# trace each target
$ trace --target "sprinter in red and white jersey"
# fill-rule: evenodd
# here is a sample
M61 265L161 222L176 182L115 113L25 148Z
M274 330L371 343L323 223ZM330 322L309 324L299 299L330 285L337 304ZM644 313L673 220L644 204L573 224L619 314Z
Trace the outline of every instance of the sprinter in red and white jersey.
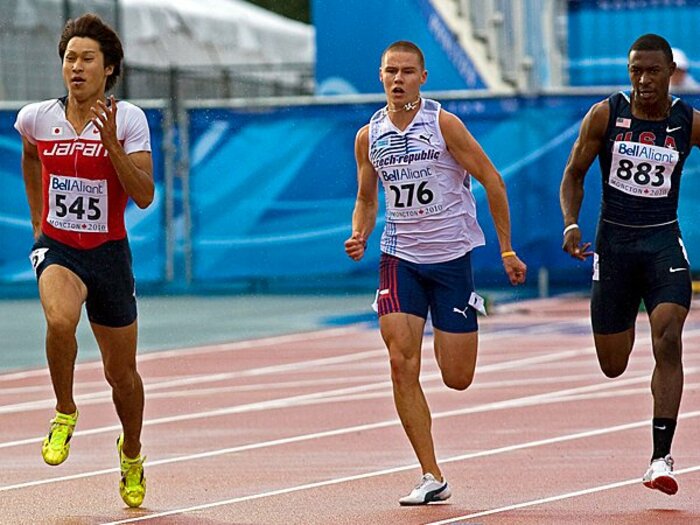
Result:
M78 249L91 249L113 240L125 239L124 213L129 195L112 161L108 148L103 141L101 129L89 120L79 132L67 115L69 96L26 105L18 114L16 127L32 149L36 149L41 168L41 197L44 204L41 219L41 232L52 239ZM150 162L150 142L148 126L145 115L141 109L125 101L118 101L112 113L116 118L116 137L118 145L126 156L133 154ZM111 98L105 102L110 106L113 102Z
M106 91L113 87L120 73L123 51L118 35L96 15L87 14L66 23L59 41L58 50L63 63L62 74L68 93L66 97L28 105L19 112L15 126L23 138L22 166L36 243L30 257L37 276L41 301L47 323L46 350L56 401L56 413L42 447L42 456L47 464L58 465L67 459L78 413L73 394L74 365L77 353L76 330L84 304L103 359L105 375L113 391L113 398L123 429L117 440L121 474L119 486L121 498L131 507L139 507L146 495L140 437L142 427L144 396L142 381L136 369L137 315L131 255L124 225L124 211L129 197L141 208L149 206L155 196L148 125L144 113L134 105L106 97Z

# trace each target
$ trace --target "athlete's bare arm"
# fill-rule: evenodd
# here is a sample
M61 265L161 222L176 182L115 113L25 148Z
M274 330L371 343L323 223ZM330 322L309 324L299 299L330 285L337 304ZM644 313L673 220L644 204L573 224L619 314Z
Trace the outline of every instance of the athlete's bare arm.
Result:
M439 118L440 128L448 149L457 162L480 182L485 189L500 245L501 252L512 252L509 208L504 181L490 160L481 147L464 125L461 120L451 113L441 110ZM511 283L515 285L525 282L527 267L517 256L503 257L504 267Z
M22 137L23 142L22 167L24 182L29 206L34 239L37 239L41 232L41 222L43 209L41 172L42 168L38 152L37 146L33 144L26 138Z
M127 155L117 138L116 118L117 114L117 105L115 99L110 96L110 107L100 100L97 102L98 108L91 108L94 115L92 121L100 130L102 142L109 153L110 159L116 171L121 184L125 191L140 208L147 208L154 199L154 184L152 172L152 158L151 153L146 151L136 152Z
M565 168L560 188L560 201L565 227L577 223L584 192L584 179L591 165L601 149L608 123L610 111L608 100L594 104L583 119L579 135L573 146ZM581 244L581 233L579 228L573 228L564 234L563 245L563 250L579 260L584 260L594 252L589 251L590 243Z
M352 219L352 236L345 243L345 250L349 257L357 261L363 257L367 240L375 226L378 207L378 180L376 172L369 158L369 124L358 130L355 142L355 154L357 167L358 191Z

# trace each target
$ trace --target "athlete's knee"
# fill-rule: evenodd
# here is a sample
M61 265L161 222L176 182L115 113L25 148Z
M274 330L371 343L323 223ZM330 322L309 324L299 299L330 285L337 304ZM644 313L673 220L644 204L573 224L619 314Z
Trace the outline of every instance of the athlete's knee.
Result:
M676 366L680 364L682 351L681 335L680 331L669 328L654 334L652 338L655 358L657 362L663 365Z
M605 364L601 363L601 370L606 377L611 378L616 378L622 375L626 369L626 366L621 367L616 365Z
M679 348L681 345L681 330L676 323L669 323L653 330L652 336L652 340L655 348L661 347L668 348Z
M444 384L449 388L460 391L466 390L472 383L474 378L474 370L469 370L467 371L463 371L459 373L445 373L444 371L442 375Z
M105 367L104 373L107 381L112 388L113 389L119 391L132 391L138 383L139 375L134 367Z
M390 362L392 382L398 386L404 386L410 384L417 383L418 381L420 369L420 357L406 357L402 352L392 352L390 358Z
M72 336L75 334L79 320L79 316L60 308L45 308L45 316L47 324L47 329L50 334L62 336Z
M611 378L616 378L623 374L627 367L628 362L628 358L622 356L598 353L598 359L601 370L606 377Z

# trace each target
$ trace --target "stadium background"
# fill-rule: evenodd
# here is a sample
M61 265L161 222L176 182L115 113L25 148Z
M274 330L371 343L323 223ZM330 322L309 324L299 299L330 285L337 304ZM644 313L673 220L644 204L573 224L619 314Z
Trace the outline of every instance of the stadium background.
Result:
M689 55L692 68L700 69L693 37L700 1L414 0L311 2L312 27L288 20L306 59L257 56L255 65L242 54L236 63L192 64L129 62L129 56L141 56L129 33L144 16L139 0L93 1L5 0L0 52L2 99L0 103L0 240L0 298L36 298L36 288L27 256L32 241L20 165L21 139L12 126L18 109L26 102L63 93L55 47L63 16L94 10L118 26L127 45L125 76L117 90L146 109L152 132L157 190L155 203L145 211L129 204L127 219L140 295L152 296L250 294L372 295L375 284L381 218L371 239L368 255L359 265L346 258L341 244L348 236L356 186L352 141L356 131L384 101L377 77L379 55L390 41L413 39L424 50L430 75L423 94L439 99L447 109L461 117L505 177L511 204L514 246L530 267L529 295L546 295L562 288L586 290L590 277L590 262L578 263L564 255L560 246L562 225L557 196L561 174L582 118L592 103L626 86L626 52L631 42L643 32L658 32ZM694 152L687 163L681 193L680 218L693 269L700 258L700 224L696 217L700 197L699 156ZM507 291L483 189L474 189L488 245L475 251L474 264L478 287ZM596 164L588 178L581 222L584 238L592 240L599 206L600 175ZM173 60L187 58L176 23L157 32ZM266 21L272 15L239 0L212 0L220 7L248 9L246 16ZM161 5L155 17L195 3L187 1ZM269 35L283 32L275 27L259 44L275 49ZM700 93L682 94L696 108ZM211 40L227 43L233 45L217 32ZM201 25L208 15L192 12Z

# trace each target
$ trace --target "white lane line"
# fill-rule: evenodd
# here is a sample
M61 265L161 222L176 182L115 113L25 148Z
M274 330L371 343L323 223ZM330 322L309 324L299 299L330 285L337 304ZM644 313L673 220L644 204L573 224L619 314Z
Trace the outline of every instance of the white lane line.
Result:
M331 396L349 394L366 391L386 388L391 384L388 378L381 381L353 387L349 387L318 392L232 406L195 413L190 413L145 420L143 425L147 426L229 415L276 408L284 408L296 406L299 402ZM534 362L545 363L575 356L589 352L589 348L579 350L570 350L539 356L482 366L480 373L494 372L526 365ZM72 436L76 437L110 432L121 429L119 424L85 430L77 430ZM40 436L32 438L0 443L0 449L34 443L43 441L44 437ZM439 373L425 374L424 381L435 380L441 378Z
M154 391L175 387L211 383L244 377L254 377L285 372L313 369L323 366L335 365L355 362L360 360L386 356L386 349L374 349L365 351L346 354L337 356L297 361L280 365L272 365L245 370L213 374L204 374L171 379L163 381L150 381L143 386L147 394ZM41 410L52 407L56 404L54 397L9 405L0 405L0 414L24 412L31 410ZM96 399L112 403L111 390L101 390L96 392L78 395L74 399L81 402ZM512 367L507 360L502 362L505 368ZM536 357L530 364L536 364L540 362ZM494 334L490 339L499 336ZM541 357L546 360L547 355Z
M204 452L149 462L149 466L154 466L207 458L246 451L283 445L389 427L401 424L398 418L379 422L348 427L344 427L310 434L304 434L290 437ZM600 384L562 390L544 394L532 395L499 402L490 403L460 410L441 412L433 414L433 420L475 413L551 403L566 401L569 394L595 390L608 390L615 387L614 383L609 382ZM0 492L18 489L99 475L116 470L112 469L83 473L71 476L51 478L26 482L0 487ZM456 461L489 454L480 452L476 452L441 461L446 462ZM610 427L624 430L637 427L643 423L637 423L615 427ZM495 449L501 451L517 450L521 445L517 445ZM574 435L581 436L595 435L598 431L594 430ZM681 417L690 417L700 413L700 411L686 414ZM548 443L552 440L541 440L542 443ZM555 438L555 442L563 439ZM646 419L643 424L649 424ZM615 397L613 392L610 397ZM114 430L121 427L115 426Z
M105 523L101 525L115 525L142 521L191 512L200 511L247 501L265 498L328 486L401 472L417 468L419 464L415 463L410 465L385 469L351 476L337 478L264 492L256 494L223 500L187 507L160 512L156 512L148 515ZM468 454L439 459L439 463L444 464L480 457L490 456L498 454L590 437L637 428L649 424L648 420L636 422L540 440ZM679 416L680 420L700 416L700 410ZM700 465L689 469L677 470L679 474L700 469ZM635 481L622 482L626 484L639 483L641 479L637 478ZM486 514L480 513L469 517L478 517ZM455 520L465 518L452 518L450 522Z
M205 374L194 376L190 376L147 383L144 387L146 393L174 387L211 383L246 377L257 377L271 374L284 373L329 365L354 361L386 354L386 350L372 350L325 358L293 362L281 365L273 365L238 371L214 374ZM55 406L55 398L44 399L8 405L0 406L0 414L23 412L42 409ZM110 389L101 391L75 396L76 401L98 399L112 403Z
M517 407L526 407L534 405L540 405L556 403L564 403L574 401L602 399L644 395L649 396L649 386L635 388L617 389L610 391L569 395L543 400L538 399L531 402L524 402ZM352 402L379 399L387 396L385 393L366 393L346 396L329 397L302 404L312 404L316 405L337 403L342 402ZM444 386L436 386L422 389L425 394L439 393L444 392ZM700 387L700 383L687 383L684 387L684 392L694 391ZM496 406L495 410L500 409Z
M316 341L354 334L374 334L379 342L379 336L376 330L368 330L363 323L343 327L260 338L226 343L201 345L192 347L138 353L138 363L149 361L172 358L179 358L198 355L252 349L258 349L262 346L267 346ZM582 324L584 321L564 320L563 321L543 322L528 329L526 335L538 335L558 332L562 326L574 323ZM16 372L0 373L0 382L37 377L50 377L47 367L42 368L26 370ZM499 329L496 325L493 332L480 333L479 337L480 341L493 340L512 337L523 337L523 327ZM75 370L79 371L95 369L101 369L103 365L100 359L77 364ZM425 343L429 343L432 337L426 336Z
M179 358L187 356L251 349L256 349L262 346L314 341L326 338L332 338L352 334L367 332L361 325L353 325L345 327L267 337L227 343L202 345L198 346L140 353L138 357L139 362L150 361L174 357ZM37 369L33 369L16 372L11 372L0 374L0 381L8 381L35 377L48 376L48 369L45 367ZM76 364L76 370L88 370L102 367L102 362L98 360Z
M320 385L350 383L357 383L367 381L386 381L386 373L370 375L362 375L339 378L333 378L267 383L257 383L249 385L236 385L232 386L175 390L166 392L152 393L148 396L149 400L164 398L169 399L175 397L192 397L205 396L228 393L267 391L278 389L303 388ZM538 386L595 379L600 379L601 373L580 374L541 378L516 379L499 381L476 382L470 386L470 392L482 389L493 389L509 387L534 385ZM424 388L424 392L446 390L444 386ZM391 387L391 382L386 382L387 387ZM385 396L385 392L376 396ZM359 396L352 399L360 399Z
M602 485L581 490L529 501L480 512L428 523L424 525L445 525L454 523L461 520L472 519L515 510L553 502L595 493L627 486L640 484L642 479L638 477L633 479ZM694 472L700 470L700 464L683 469L675 470L673 474L680 475ZM113 523L125 523L124 521Z

